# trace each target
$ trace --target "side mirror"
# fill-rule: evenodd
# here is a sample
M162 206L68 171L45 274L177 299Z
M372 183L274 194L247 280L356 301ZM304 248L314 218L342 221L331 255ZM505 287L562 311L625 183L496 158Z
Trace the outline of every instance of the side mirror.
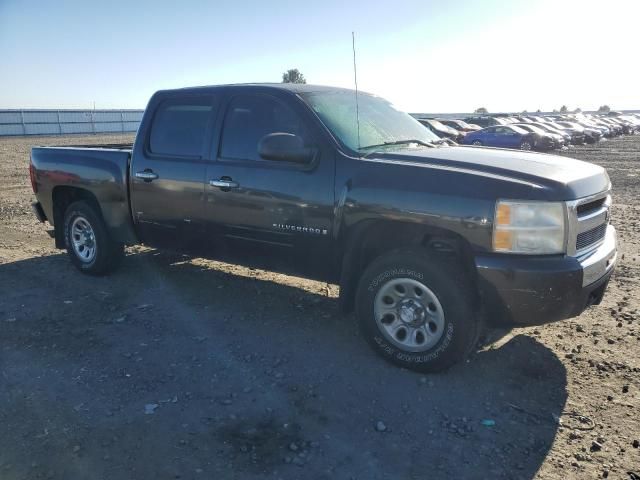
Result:
M296 163L308 163L312 160L315 153L315 149L309 147L305 147L302 139L294 134L277 132L266 135L261 139L258 145L258 153L262 159L274 161L280 161Z

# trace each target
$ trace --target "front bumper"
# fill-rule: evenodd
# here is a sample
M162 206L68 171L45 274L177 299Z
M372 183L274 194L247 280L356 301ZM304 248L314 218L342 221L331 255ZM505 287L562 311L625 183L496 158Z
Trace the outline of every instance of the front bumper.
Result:
M540 256L534 257L502 255L479 255L475 260L478 276L480 294L483 301L488 319L491 323L525 325L538 325L573 317L580 315L588 306L600 304L617 259L617 241L614 227L608 226L604 241L598 248L581 258L565 256Z
M554 140L552 139L541 139L537 141L536 140L535 147L537 150L546 151L554 149L556 144Z

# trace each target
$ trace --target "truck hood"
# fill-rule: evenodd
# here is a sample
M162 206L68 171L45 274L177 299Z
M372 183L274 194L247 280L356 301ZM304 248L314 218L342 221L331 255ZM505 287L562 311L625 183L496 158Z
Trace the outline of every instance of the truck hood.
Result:
M452 147L406 149L376 153L367 157L369 159L428 168L444 169L474 175L488 176L506 181L527 185L531 191L530 199L571 200L599 193L610 189L610 182L606 169L590 163L561 156L495 148L458 146Z

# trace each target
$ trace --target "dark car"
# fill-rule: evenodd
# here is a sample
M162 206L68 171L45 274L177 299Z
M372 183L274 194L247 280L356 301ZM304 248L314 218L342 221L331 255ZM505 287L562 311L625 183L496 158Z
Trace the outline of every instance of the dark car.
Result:
M555 122L564 127L573 129L580 132L584 135L584 141L589 144L594 144L598 142L602 136L601 132L593 128L586 127L580 124L573 119L572 121L560 120Z
M478 125L468 123L462 120L452 119L436 119L441 123L462 132L468 132L480 130L482 128Z
M464 133L459 131L454 128L445 125L439 121L434 119L418 119L419 122L435 134L440 138L445 138L457 142L461 142L465 135Z
M563 145L568 147L571 143L571 134L565 131L553 127L550 123L546 122L533 122L530 124L539 128L548 133L558 135L563 139Z
M611 118L602 116L598 117L598 121L605 124L606 125L612 130L612 135L614 136L618 136L623 134L623 126L618 123L613 121Z
M538 135L513 125L503 125L485 128L476 132L467 133L462 143L466 145L485 146L526 150L532 150L536 149L539 141L541 141ZM543 141L543 145L547 145L547 141Z
M467 123L472 123L481 127L484 128L491 126L502 125L506 125L509 123L504 120L498 117L486 116L471 116L473 117L468 117L463 120Z
M600 120L599 118L595 117L589 117L582 121L586 121L587 125L600 128L602 132L604 137L611 138L615 135L614 130L611 125L608 125Z
M549 121L548 124L553 127L567 133L571 136L571 145L583 145L585 142L584 128L577 126L577 128L563 125L558 122L554 121Z
M600 134L597 136L597 140L606 136L610 135L610 129L605 126L595 123L589 118L584 115L576 115L565 118L568 121L573 122L578 124L582 126L586 129L596 130ZM587 140L590 144L590 143L588 138Z
M627 120L622 117L610 117L610 120L620 125L624 134L634 134L637 129L637 126L633 123Z
M563 136L556 133L552 133L532 124L522 123L513 125L522 129L538 135L537 148L534 149L542 151L551 150L557 148L562 148L565 144L565 140Z
M39 220L51 223L56 247L65 248L71 261L83 274L100 275L111 272L124 257L124 244L143 243L154 248L167 248L298 275L339 285L339 304L346 313L355 310L363 338L384 358L403 367L424 371L441 371L464 359L474 348L484 320L529 326L573 317L601 301L617 259L616 230L609 222L611 180L601 166L564 157L509 150L448 146L410 116L379 97L338 88L295 84L255 84L201 87L161 91L152 95L132 146L34 147L28 169L36 200L32 209ZM517 148L532 148L534 135L512 126L504 127ZM54 281L69 275L57 261L51 270L39 280ZM277 323L265 341L275 341L287 323ZM102 289L105 283L86 279L86 288ZM251 308L260 311L259 297ZM316 328L332 328L334 321Z

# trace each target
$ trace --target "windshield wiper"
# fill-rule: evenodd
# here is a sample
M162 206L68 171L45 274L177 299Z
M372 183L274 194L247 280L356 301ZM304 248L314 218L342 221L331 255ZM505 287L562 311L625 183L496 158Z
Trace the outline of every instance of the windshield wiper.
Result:
M415 139L405 139L401 140L386 142L380 144L376 144L360 147L359 150L374 148L384 147L388 146L409 144L413 143L428 147L435 148L435 144L433 143L423 141Z

